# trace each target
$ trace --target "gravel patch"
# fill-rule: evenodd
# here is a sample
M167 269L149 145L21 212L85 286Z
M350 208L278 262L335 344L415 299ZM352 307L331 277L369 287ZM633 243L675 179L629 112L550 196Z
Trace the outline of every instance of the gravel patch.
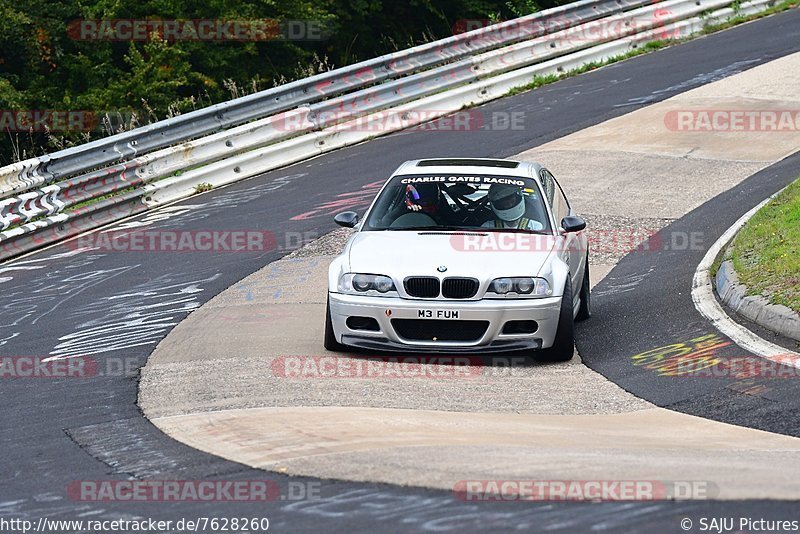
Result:
M290 259L317 256L338 255L344 247L348 239L355 231L348 228L339 228L312 241L305 246L294 251L285 257L285 259Z
M633 218L610 215L584 214L583 217L587 222L590 258L590 263L595 264L612 265L617 263L621 258L634 251L647 251L656 245L656 240L651 241L648 245L648 240L673 221L675 219L659 218Z

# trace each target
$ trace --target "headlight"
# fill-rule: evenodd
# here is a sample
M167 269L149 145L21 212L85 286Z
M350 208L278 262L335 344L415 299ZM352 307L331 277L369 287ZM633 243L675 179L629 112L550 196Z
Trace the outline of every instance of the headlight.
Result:
M390 277L382 275L348 273L341 276L338 286L339 293L366 295L386 294L390 292L397 292L393 282Z
M357 291L363 292L367 291L372 288L374 278L368 275L359 274L352 277L352 287Z
M531 293L535 286L535 281L531 278L521 278L517 280L516 285L517 291L518 293L527 294Z
M379 276L374 279L373 284L374 289L381 293L385 293L395 289L392 279L388 277L384 276Z
M501 294L506 294L514 288L512 279L508 278L501 278L499 279L495 279L490 286L490 290L496 293Z
M545 297L551 295L552 291L547 280L543 278L525 277L496 278L491 282L487 291L486 298L512 298L524 296L533 297Z

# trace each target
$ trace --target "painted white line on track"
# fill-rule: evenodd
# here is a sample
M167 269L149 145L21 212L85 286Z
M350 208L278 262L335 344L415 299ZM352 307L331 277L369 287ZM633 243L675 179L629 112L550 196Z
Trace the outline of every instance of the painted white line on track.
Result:
M731 319L717 301L714 295L713 284L710 274L711 266L724 247L733 239L736 234L755 213L784 190L783 188L760 203L746 213L727 230L722 235L710 248L698 266L693 279L692 290L692 299L697 310L719 330L738 345L746 350L771 361L800 368L800 354L767 341ZM797 358L786 358L791 355Z

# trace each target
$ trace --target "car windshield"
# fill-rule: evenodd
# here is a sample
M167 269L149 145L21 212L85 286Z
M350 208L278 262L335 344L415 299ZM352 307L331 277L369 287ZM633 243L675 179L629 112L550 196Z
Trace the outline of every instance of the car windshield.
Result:
M368 231L387 230L469 230L550 233L551 227L540 189L534 179L507 176L446 174L448 175L418 175L396 176L383 190L368 215L362 230Z

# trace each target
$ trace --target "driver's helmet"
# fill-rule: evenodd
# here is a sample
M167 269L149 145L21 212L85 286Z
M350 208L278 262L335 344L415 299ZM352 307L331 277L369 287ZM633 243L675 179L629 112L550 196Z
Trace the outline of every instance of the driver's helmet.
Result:
M493 211L499 219L509 222L520 219L525 214L525 203L521 188L512 185L500 184L492 184L488 192L489 201Z
M437 184L429 183L420 183L422 184L406 185L405 202L410 209L413 204L420 206L422 212L434 214L438 211L441 192Z

